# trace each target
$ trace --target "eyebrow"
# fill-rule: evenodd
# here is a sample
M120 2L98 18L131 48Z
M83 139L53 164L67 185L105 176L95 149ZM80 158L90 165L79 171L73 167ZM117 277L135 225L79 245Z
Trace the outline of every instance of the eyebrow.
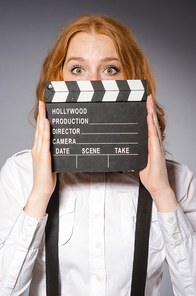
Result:
M101 59L101 62L104 62L117 61L119 62L119 59L115 57L108 57ZM70 57L67 62L67 63L71 60L75 60L81 62L85 62L85 59L81 57L76 57L72 56L74 57Z

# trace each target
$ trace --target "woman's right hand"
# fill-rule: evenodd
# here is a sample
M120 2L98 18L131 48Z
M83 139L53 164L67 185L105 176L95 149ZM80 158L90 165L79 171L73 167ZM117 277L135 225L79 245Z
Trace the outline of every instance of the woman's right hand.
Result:
M46 119L46 114L45 103L39 100L39 112L37 120L36 130L35 135L34 145L32 149L33 169L33 187L24 210L29 216L34 217L42 217L45 215L48 202L55 187L56 183L56 173L52 173L51 157L50 148L50 124L47 118Z

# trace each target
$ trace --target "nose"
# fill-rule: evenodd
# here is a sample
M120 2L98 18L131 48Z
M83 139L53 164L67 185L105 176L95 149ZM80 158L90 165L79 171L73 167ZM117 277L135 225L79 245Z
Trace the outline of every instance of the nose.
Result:
M88 78L88 80L101 80L101 75L97 72L91 72L93 73L89 73Z

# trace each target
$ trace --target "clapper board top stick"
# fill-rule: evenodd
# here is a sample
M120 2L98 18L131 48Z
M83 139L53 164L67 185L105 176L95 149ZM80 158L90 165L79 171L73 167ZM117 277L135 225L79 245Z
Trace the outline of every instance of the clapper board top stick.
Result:
M120 171L141 170L146 167L147 161L147 136L146 105L147 93L145 80L105 80L101 81L49 81L45 82L45 97L47 116L51 125L51 150L53 171L58 172L83 172Z

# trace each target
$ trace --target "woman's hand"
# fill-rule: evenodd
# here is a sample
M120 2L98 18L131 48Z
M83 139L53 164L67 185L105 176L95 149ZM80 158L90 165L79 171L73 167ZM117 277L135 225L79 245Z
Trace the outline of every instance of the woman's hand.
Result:
M34 145L32 149L33 169L33 187L24 210L29 216L36 217L43 217L45 214L48 202L53 191L55 187L56 181L56 174L52 172L51 160L50 145L50 124L46 116L45 103L39 100L39 113L37 121L35 136Z
M147 114L148 134L148 162L146 168L140 172L140 177L141 181L146 188L150 193L157 207L158 211L163 212L170 212L175 210L177 206L177 202L174 193L171 188L169 184L165 160L164 149L161 137L161 134L156 113L154 109L151 94L147 99L147 108L148 116Z

